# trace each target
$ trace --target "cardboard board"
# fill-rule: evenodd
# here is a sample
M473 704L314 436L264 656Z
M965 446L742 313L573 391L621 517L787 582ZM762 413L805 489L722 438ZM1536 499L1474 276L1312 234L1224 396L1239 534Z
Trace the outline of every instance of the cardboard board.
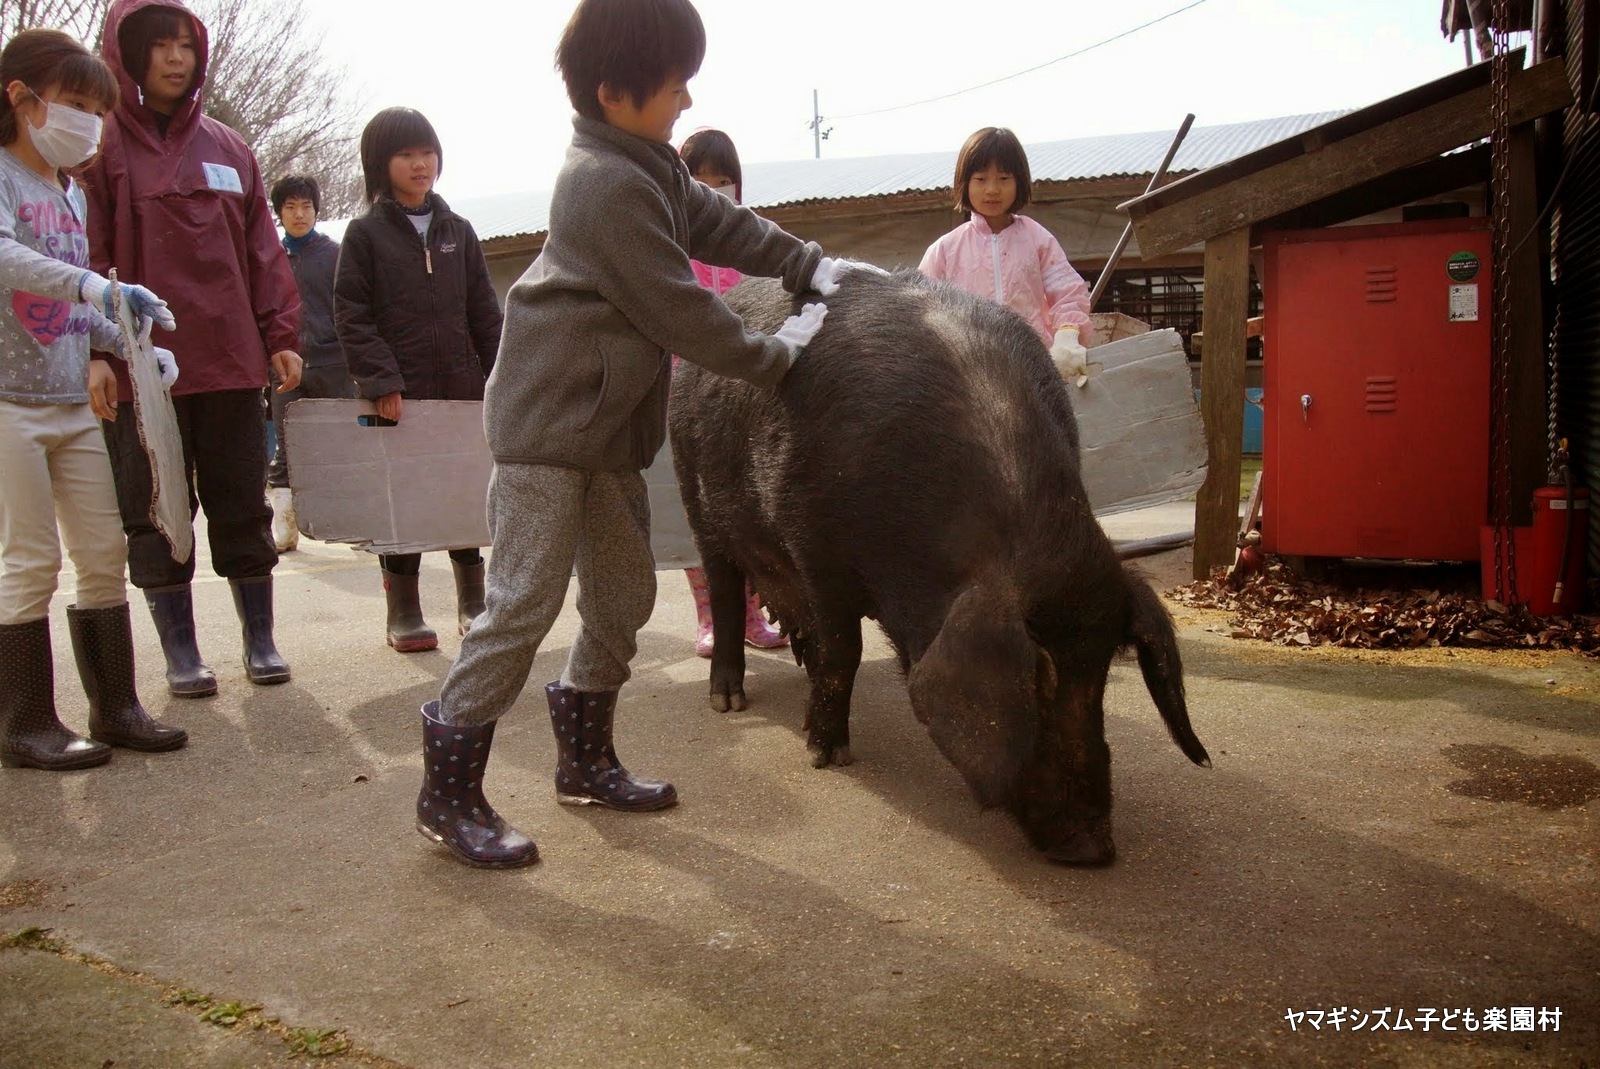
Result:
M352 543L375 553L409 553L488 545L487 492L493 465L484 437L480 402L407 400L400 424L378 427L375 407L368 401L303 399L287 407L285 433L298 523L302 533L317 540ZM1085 484L1095 513L1108 514L1191 497L1204 480L1207 454L1199 409L1195 402L1181 340L1174 331L1162 329L1090 349L1088 385L1069 388L1080 427ZM652 511L652 547L659 570L698 564L698 555L681 502L669 446L664 446L645 475Z
M298 525L304 535L323 541L352 543L375 553L409 553L490 545L486 499L494 464L484 438L481 402L406 400L402 420L394 426L378 426L374 404L368 401L304 399L287 406L285 435ZM678 494L670 451L665 447L645 474L652 511L652 545L659 568L683 568L698 561Z
M1079 424L1083 476L1092 509L1098 515L1107 515L1193 497L1204 481L1208 456L1202 417L1194 397L1189 367L1180 336L1171 329L1151 331L1093 347L1088 352L1088 382L1083 388L1067 385Z
M300 399L285 410L285 438L298 526L304 535L323 541L353 543L375 553L408 553L489 545L486 505L492 462L484 438L480 402L406 400L401 421L382 427L373 403L363 400Z
M153 489L149 520L167 541L173 561L184 563L193 554L193 526L182 441L172 400L163 383L150 336L140 333L139 319L121 298L120 286L113 285L113 304L121 331L133 394L132 403L140 441L149 460Z

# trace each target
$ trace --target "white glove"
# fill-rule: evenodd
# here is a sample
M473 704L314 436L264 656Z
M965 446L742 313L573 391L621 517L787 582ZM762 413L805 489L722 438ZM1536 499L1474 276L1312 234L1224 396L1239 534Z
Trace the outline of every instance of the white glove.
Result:
M810 283L810 288L821 295L830 296L838 291L840 278L846 273L852 270L860 270L888 276L888 271L863 261L824 257L819 260Z
M1081 388L1087 383L1087 371L1086 348L1078 342L1079 328L1073 325L1065 325L1058 330L1050 351L1052 359L1063 378Z
M173 352L167 349L153 346L152 350L161 373L161 380L163 388L169 391L179 376L179 368Z
M809 303L803 306L799 314L788 317L773 336L785 345L789 352L791 368L805 346L809 344L820 329L828 310L827 305L820 303Z
M148 317L166 330L176 330L175 320L165 301L145 287L119 282L122 299L137 316ZM92 271L85 271L79 282L79 292L83 300L99 308L109 320L116 321L112 295L112 282Z

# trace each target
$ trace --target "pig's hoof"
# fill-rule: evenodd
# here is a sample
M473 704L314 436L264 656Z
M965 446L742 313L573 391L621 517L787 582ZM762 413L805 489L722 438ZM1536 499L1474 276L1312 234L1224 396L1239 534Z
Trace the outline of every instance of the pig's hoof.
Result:
M812 754L812 763L814 768L824 768L830 765L846 766L853 763L853 757L848 745L840 747L825 747L813 745L808 747Z
M1080 831L1074 833L1061 843L1045 851L1045 855L1050 861L1063 864L1082 866L1103 866L1112 863L1115 858L1115 846L1109 834L1098 834L1088 831Z
M726 692L716 691L711 692L709 702L711 709L716 712L723 713L730 711L744 711L747 707L747 699L742 689L735 689Z

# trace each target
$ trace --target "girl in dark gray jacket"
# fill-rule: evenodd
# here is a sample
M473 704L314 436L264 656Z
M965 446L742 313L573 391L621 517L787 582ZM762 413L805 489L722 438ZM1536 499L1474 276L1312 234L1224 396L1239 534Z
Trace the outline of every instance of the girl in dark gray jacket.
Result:
M362 396L374 402L381 417L398 422L402 417L404 399L481 400L499 345L503 317L476 233L431 189L442 168L442 148L432 125L418 110L396 107L379 112L362 131L361 153L369 210L348 225L341 248L335 291L335 325L351 375ZM399 652L435 649L438 637L422 618L418 592L420 554L379 555L387 604L386 643ZM465 634L484 607L485 567L478 546L450 550L457 591L459 632Z

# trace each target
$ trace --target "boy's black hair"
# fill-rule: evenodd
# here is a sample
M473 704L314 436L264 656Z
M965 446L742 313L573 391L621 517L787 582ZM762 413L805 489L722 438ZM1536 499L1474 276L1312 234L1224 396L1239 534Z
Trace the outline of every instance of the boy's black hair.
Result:
M273 186L270 193L270 201L275 215L281 216L286 201L295 198L308 199L312 202L315 213L321 215L319 183L310 175L292 174L280 178Z
M152 46L157 42L177 37L184 31L195 32L192 20L185 12L175 8L155 5L143 8L127 17L118 27L117 39L122 65L135 84L143 86L149 70Z
M691 175L704 171L715 171L732 178L735 186L735 200L742 203L742 169L737 151L730 137L724 131L708 128L695 131L682 144L679 153Z
M103 103L109 112L116 106L119 96L116 77L103 61L72 36L57 29L25 29L15 35L0 52L0 145L9 145L19 138L16 113L3 87L20 80L34 93L43 93L55 88L64 93L80 93Z
M420 111L406 107L391 107L378 112L364 127L360 142L360 154L367 198L369 203L390 192L389 164L392 157L404 149L421 146L430 147L438 154L440 175L443 169L443 148L432 125Z
M556 52L556 66L564 80L572 106L581 115L603 122L605 117L596 93L602 84L626 94L638 107L675 77L690 78L699 71L707 46L702 20L690 0L581 0L566 26Z
M1012 175L1016 183L1016 199L1009 211L1015 214L1031 202L1031 174L1026 154L1016 135L1007 128L985 127L971 135L958 154L954 183L954 209L970 219L973 209L968 196L968 186L973 175L992 164L998 164L1001 170Z

